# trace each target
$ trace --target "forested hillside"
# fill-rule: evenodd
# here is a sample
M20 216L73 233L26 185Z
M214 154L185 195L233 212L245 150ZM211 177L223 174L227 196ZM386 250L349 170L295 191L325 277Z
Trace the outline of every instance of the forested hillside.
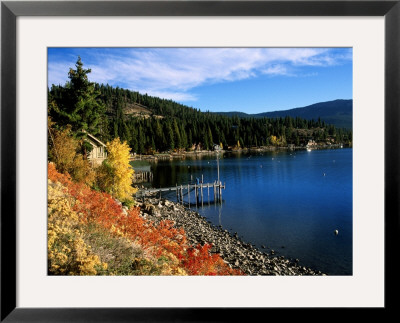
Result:
M54 84L49 90L49 115L56 124L61 127L70 124L73 131L86 130L105 142L120 136L122 141L127 141L133 152L141 154L148 154L176 150L189 150L199 147L204 150L211 150L216 143L226 149L266 146L286 146L290 144L297 146L305 145L310 139L322 142L350 144L352 140L351 131L335 127L320 119L312 120L289 116L274 118L267 117L245 118L226 116L209 112L202 112L197 109L183 105L173 101L150 96L136 92L107 85L92 83L88 80L89 69L85 70L79 58L75 69L71 69L69 75L70 81L63 86Z
M320 119L325 121L328 124L334 125L335 127L340 128L352 129L353 100L332 100L334 101L321 102L306 106L287 110L283 110L253 114L247 114L243 112L223 112L218 114L229 116L236 116L244 118L260 118L264 117L271 118L277 118L289 116L295 118L297 117L308 120L316 120Z

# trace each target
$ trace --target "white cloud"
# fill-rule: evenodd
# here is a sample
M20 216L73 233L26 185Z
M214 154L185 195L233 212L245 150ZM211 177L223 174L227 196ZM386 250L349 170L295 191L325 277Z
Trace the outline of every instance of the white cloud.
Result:
M91 68L92 72L89 76L90 80L101 83L106 83L141 92L181 101L196 100L196 96L189 92L194 88L203 85L242 80L255 77L262 74L267 74L273 76L295 76L295 68L306 66L331 66L351 59L351 54L332 51L328 49L318 48L150 48L144 49L109 49L102 52L97 50L95 55L90 56L90 50L86 50L88 62L83 59L85 66ZM49 62L49 84L63 84L67 79L68 69L75 63L61 62Z
M74 63L62 62L49 62L48 65L48 85L51 86L52 84L59 85L64 85L67 80L68 80L68 76L69 68L73 66Z
M293 76L295 75L289 72L287 67L283 65L279 64L276 65L273 65L269 66L266 68L261 70L261 73L264 74L274 76L278 75L285 76Z

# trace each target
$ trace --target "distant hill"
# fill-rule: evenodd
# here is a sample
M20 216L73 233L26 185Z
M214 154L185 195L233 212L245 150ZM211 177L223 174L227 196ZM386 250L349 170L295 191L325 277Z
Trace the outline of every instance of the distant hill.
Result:
M267 112L256 114L248 114L241 112L227 112L217 113L227 116L237 116L242 118L251 117L256 118L261 117L276 118L288 116L293 117L298 117L309 120L313 119L316 120L319 118L327 124L331 124L338 128L352 129L352 124L353 100L336 100L332 101L322 102L303 107L286 110Z
M240 118L245 118L254 117L257 115L248 114L243 112L233 111L231 112L216 112L217 114L222 115L227 117L231 117L236 116Z

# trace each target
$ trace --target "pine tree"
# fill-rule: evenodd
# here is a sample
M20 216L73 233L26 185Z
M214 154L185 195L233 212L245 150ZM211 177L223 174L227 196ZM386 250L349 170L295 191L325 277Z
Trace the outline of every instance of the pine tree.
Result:
M88 74L92 71L89 69L84 69L83 64L80 57L78 57L75 70L71 68L68 75L70 80L66 85L61 96L60 102L57 102L59 107L55 113L56 115L54 119L57 123L66 126L67 124L71 125L73 133L76 133L78 137L85 137L83 130L97 136L100 132L99 124L102 117L104 117L105 111L105 106L99 99L100 92L96 91L93 83L89 81Z
M165 125L166 143L166 149L171 149L172 151L175 147L174 137L174 133L172 128L170 122L167 122Z
M176 119L174 119L173 126L174 139L175 145L176 148L181 149L182 147L182 140L178 124L177 123Z

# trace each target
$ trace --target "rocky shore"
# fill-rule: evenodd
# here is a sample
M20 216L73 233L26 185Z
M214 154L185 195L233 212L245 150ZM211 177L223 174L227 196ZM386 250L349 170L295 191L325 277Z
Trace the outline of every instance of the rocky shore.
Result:
M141 215L145 218L153 221L157 223L162 220L166 219L174 221L176 227L181 227L185 230L189 242L193 245L209 243L213 245L212 252L219 253L225 262L229 264L232 268L239 269L247 275L314 275L325 275L322 272L301 266L298 260L291 260L287 259L282 256L277 256L273 249L268 252L263 252L251 244L243 241L238 237L237 233L232 234L228 231L219 226L215 226L195 211L191 210L180 204L169 201L165 199L160 199L153 197L146 197L143 201L138 203L141 208Z

